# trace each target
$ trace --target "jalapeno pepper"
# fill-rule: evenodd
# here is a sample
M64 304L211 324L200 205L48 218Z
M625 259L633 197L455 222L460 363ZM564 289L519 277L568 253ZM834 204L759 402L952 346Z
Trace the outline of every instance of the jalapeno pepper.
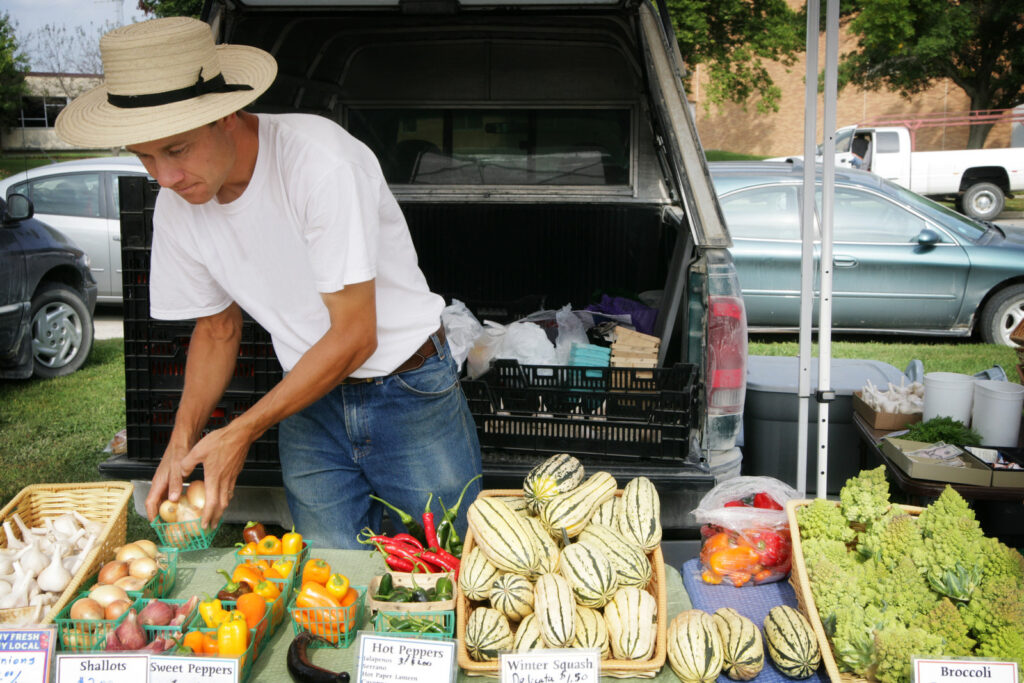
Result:
M396 507L390 503L382 499L371 494L369 498L380 503L397 514L401 522L405 527L409 534L415 537L422 545L429 545L426 539L423 527L408 513Z

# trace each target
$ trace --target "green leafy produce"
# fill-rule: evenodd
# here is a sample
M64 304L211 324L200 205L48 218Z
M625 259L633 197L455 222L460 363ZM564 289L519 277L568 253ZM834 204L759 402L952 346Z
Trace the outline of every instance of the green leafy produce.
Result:
M967 427L961 422L948 417L937 417L930 420L910 425L905 438L910 440L929 443L942 441L946 443L961 446L981 446L981 436L975 431Z
M839 670L884 683L910 683L910 656L987 657L1024 664L1024 556L995 539L985 537L968 503L948 485L939 497L916 517L891 504L883 467L852 477L840 493L840 505L820 500L797 511L803 557L818 613L829 639ZM835 514L824 509L829 504L847 521L847 531L838 530Z

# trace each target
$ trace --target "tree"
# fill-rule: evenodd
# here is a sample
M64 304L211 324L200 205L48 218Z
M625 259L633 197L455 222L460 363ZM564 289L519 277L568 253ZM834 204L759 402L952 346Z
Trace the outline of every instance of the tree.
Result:
M69 74L101 74L103 70L99 46L99 41L103 34L116 27L112 21L98 27L91 23L87 27L79 26L70 28L62 24L47 24L30 34L29 38L33 46L33 53L36 57L35 70L52 73L63 95L73 99L79 93L74 89Z
M190 16L199 18L203 5L203 0L138 0L138 8L147 14L158 17L181 16Z
M708 102L719 104L730 102L744 104L753 97L757 98L757 110L762 113L777 111L781 92L767 72L766 62L775 61L789 67L805 46L805 15L790 8L784 0L667 0L669 10L683 60L689 67L704 63L710 68L707 86Z
M853 83L864 89L876 90L884 87L907 98L926 89L942 78L948 78L969 96L971 110L1012 108L1024 100L1024 2L1020 0L859 0L850 7L856 12L848 22L848 29L859 38L857 50L843 55L840 65L840 84ZM968 143L969 148L981 148L992 126L988 123L971 126Z
M0 15L0 125L7 126L13 124L17 119L22 106L22 98L29 92L24 78L29 70L28 58L20 51L15 35L14 27L7 12Z

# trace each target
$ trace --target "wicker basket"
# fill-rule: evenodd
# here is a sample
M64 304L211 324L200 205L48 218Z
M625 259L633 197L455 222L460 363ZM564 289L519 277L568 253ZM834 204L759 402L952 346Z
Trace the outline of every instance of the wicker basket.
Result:
M0 523L17 513L28 527L41 526L45 518L58 516L75 511L87 518L103 525L98 540L84 562L57 601L44 610L36 622L40 624L49 624L78 591L84 580L96 572L103 563L114 557L117 548L126 542L126 515L133 488L132 483L117 481L89 483L41 484L26 486L0 512ZM13 623L23 620L35 608L23 608L11 610L0 610L0 623ZM7 539L0 530L0 546L6 547Z
M652 566L652 578L646 590L655 597L657 608L657 625L654 650L651 658L642 661L607 659L600 661L600 675L616 678L653 678L659 673L666 661L667 645L667 591L663 556L659 545L648 556ZM461 590L457 590L456 605L456 618L457 656L459 667L468 675L498 677L500 664L496 661L479 662L470 658L465 645L466 625L472 605ZM522 489L508 490L496 489L482 491L479 496L523 496ZM463 557L475 546L471 529L467 533L463 548ZM622 491L618 490L615 495L621 496Z
M817 639L826 671L832 683L865 683L869 680L847 672L839 671L831 644L826 635L815 604L802 551L802 546L796 516L797 509L812 504L812 500L802 499L788 501L785 507L790 529L793 561L790 577L790 582L794 589L800 610L809 621ZM918 515L924 508L900 505L899 507L911 515Z

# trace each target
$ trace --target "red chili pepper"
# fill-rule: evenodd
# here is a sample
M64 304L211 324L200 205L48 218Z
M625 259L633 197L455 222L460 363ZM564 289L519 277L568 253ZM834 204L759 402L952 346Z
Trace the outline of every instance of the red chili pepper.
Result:
M433 494L431 493L428 497L424 512L422 516L422 520L427 546L433 549L437 549L441 548L437 535L434 521L433 514L430 510L430 505Z
M413 562L405 558L390 554L385 556L385 561L389 568L395 571L404 572L412 572L414 568Z
M414 567L419 571L427 573L431 573L435 570L429 562L419 557L420 551L409 549L402 544L392 544L388 546L383 545L378 547L387 556L384 558L395 556L409 560Z
M443 570L452 571L457 580L460 566L460 561L453 556L443 551L435 552L431 550L424 550L418 555L423 559L436 565Z
M755 494L753 504L755 508L778 510L782 510L785 509L768 494L763 492Z
M418 549L422 550L423 546L421 542L412 535L405 533L397 533L392 536L392 540L403 542Z

